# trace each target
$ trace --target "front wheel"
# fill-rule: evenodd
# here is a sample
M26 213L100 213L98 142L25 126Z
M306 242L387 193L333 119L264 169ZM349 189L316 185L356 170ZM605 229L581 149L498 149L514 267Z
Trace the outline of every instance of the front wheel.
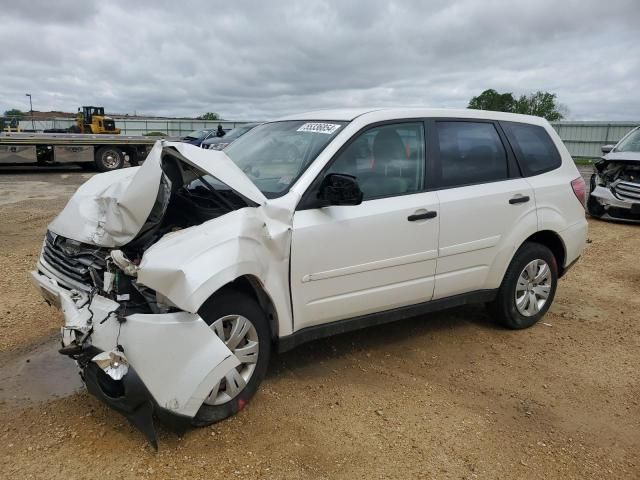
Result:
M267 318L260 306L253 297L233 289L223 289L215 294L201 307L199 314L216 334L227 346L240 362L239 366L226 373L219 383L215 385L192 421L193 426L205 426L215 423L233 415L243 408L256 392L267 371L271 347L271 337Z
M546 246L533 242L527 242L521 246L515 255L505 274L496 299L488 305L490 314L500 323L510 329L522 329L534 325L548 310L554 298L558 279L558 268L556 260L552 252Z

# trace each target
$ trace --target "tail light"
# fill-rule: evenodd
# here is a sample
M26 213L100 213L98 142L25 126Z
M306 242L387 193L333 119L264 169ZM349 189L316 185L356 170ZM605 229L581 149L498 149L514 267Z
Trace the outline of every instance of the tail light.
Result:
M571 181L571 186L575 195L580 202L584 209L586 202L586 184L582 176L581 176Z

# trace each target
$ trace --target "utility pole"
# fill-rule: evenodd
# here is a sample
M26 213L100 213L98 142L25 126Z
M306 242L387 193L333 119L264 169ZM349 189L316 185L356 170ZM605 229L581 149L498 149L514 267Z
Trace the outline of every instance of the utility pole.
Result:
M29 97L30 105L30 113L32 125L32 130L35 131L35 127L33 114L32 101L32 97L30 93L24 94Z

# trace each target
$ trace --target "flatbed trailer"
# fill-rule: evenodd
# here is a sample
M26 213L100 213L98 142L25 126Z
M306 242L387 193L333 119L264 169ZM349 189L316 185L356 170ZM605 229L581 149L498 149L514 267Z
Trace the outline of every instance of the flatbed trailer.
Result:
M114 170L124 167L127 160L130 165L136 165L144 159L153 145L161 137L130 136L122 135L54 133L0 133L0 166L9 165L39 165L44 166L66 164L77 164L86 168L94 168L100 171L107 171Z

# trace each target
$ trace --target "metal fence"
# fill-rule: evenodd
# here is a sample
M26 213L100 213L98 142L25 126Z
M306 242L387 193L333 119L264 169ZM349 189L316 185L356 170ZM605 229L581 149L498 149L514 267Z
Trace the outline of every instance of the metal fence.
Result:
M630 130L640 124L640 122L609 122L587 121L562 121L551 123L564 142L573 157L596 158L601 156L601 146L607 144L614 144L618 141ZM247 122L224 121L208 121L184 119L130 119L121 117L116 119L116 126L122 130L122 134L131 135L143 135L153 132L157 132L174 137L183 136L192 131L201 129L216 128L220 124L226 129L230 129ZM55 118L47 120L35 120L35 127L36 131L53 128L68 128L76 122L72 119L64 118ZM24 117L20 122L20 127L24 130L31 130L33 127L30 119Z
M220 124L226 130L248 122L226 121L210 121L183 119L139 119L115 118L116 127L120 128L122 134L129 135L144 135L153 132L158 132L171 137L178 137L183 136L195 130L208 129L215 129ZM20 122L20 128L23 130L31 130L42 131L48 129L65 129L75 125L75 120L68 118L56 118L44 120L35 120L33 127L31 119L27 118L23 118Z
M602 156L601 146L608 144L615 144L628 132L640 124L640 122L606 122L584 121L562 121L560 122L553 122L552 125L563 141L573 157L596 158Z

